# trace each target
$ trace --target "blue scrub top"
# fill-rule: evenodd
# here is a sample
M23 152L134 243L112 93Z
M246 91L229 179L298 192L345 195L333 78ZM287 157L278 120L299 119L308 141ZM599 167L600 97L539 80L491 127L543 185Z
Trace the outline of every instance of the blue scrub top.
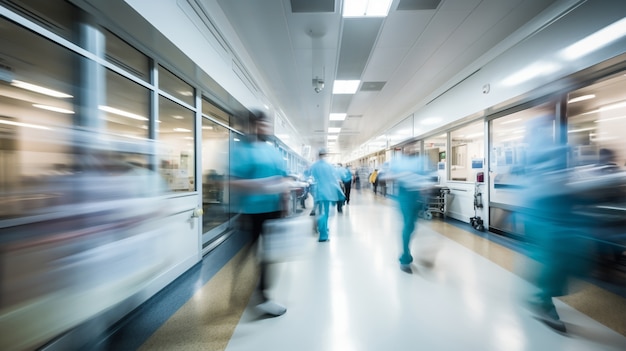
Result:
M280 153L275 147L270 145L265 142L251 142L247 143L243 143L234 149L231 165L231 176L237 179L255 179L276 176L286 176L285 163ZM238 195L236 203L242 213L265 213L279 211L281 210L280 194L265 194L243 193Z
M333 201L333 202L345 200L345 197L338 182L339 180L336 174L336 171L334 167L324 160L319 160L310 167L310 172L316 182L314 197L315 201Z

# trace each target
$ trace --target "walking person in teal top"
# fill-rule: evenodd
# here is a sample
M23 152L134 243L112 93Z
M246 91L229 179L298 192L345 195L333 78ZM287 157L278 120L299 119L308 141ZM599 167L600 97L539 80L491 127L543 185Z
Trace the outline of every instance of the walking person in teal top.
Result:
M291 182L286 176L285 163L280 153L275 147L266 142L271 134L271 121L260 111L256 116L251 116L250 123L252 134L233 148L233 156L231 166L231 179L230 183L233 190L236 204L241 214L243 227L252 233L255 243L263 234L264 222L267 220L280 218L284 210L284 198L288 193ZM256 309L261 313L273 316L280 316L286 312L286 308L271 300L267 294L270 287L270 265L260 259L260 277L257 292L261 299Z
M345 200L345 199L336 174L335 168L327 162L325 158L327 154L326 149L319 149L319 160L310 167L310 172L316 182L314 198L316 202L317 219L319 234L318 242L327 242L329 238L328 223L330 204Z
M424 160L419 157L410 157L401 155L395 158L391 163L390 171L384 173L382 180L392 180L397 183L398 189L396 197L403 221L401 239L402 245L401 254L399 258L400 266L401 270L408 273L412 273L411 263L413 262L413 257L411 253L410 246L411 240L415 231L419 212L424 206L423 191L434 185L433 179L432 175L424 172Z

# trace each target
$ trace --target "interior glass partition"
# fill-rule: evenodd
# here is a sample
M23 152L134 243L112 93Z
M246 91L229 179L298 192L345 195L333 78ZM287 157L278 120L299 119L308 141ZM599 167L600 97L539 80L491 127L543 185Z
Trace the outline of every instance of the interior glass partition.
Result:
M479 182L478 176L480 172L483 172L484 164L484 144L485 140L484 133L484 123L482 120L450 132L450 171L449 180L456 181Z
M532 125L537 123L539 119L544 120L544 125L551 125L551 132L554 142L556 140L557 126L555 103L548 103L519 111L490 121L490 135L489 195L490 199L489 210L489 225L491 229L515 235L523 235L523 224L518 214L523 194L524 169L527 163L528 141L533 132Z
M202 232L205 233L226 222L230 219L230 198L228 182L229 156L229 130L222 126L206 118L202 118L202 186L203 192L202 205L204 213L202 219Z

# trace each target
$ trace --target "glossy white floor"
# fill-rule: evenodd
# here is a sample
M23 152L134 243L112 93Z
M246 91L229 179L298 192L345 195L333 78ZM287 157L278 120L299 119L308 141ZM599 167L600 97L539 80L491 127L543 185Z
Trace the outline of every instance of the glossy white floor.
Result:
M354 351L377 350L513 350L626 350L626 338L559 301L557 307L569 330L568 336L556 333L535 319L520 306L521 291L529 291L525 281L480 255L434 231L430 223L420 223L413 245L415 255L438 253L433 269L413 264L413 274L402 273L397 262L400 226L399 216L392 201L375 197L368 191L353 194L352 203L340 214L335 214L330 221L330 243L318 243L309 259L281 264L272 297L289 307L286 314L278 318L258 319L251 305L245 310L226 349L230 351L269 350Z

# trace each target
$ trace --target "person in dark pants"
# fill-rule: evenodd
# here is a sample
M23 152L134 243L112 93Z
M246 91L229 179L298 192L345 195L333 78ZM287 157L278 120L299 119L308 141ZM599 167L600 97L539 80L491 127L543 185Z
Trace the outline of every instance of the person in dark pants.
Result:
M346 166L342 174L341 181L342 179L344 189L344 193L346 200L346 204L350 204L350 196L353 179L353 175L348 164Z
M292 182L286 177L287 173L284 167L284 162L280 152L265 141L271 132L271 123L265 115L261 112L251 116L250 123L253 131L243 143L239 143L233 151L233 161L231 167L231 184L242 219L242 229L249 231L252 235L256 244L264 232L264 223L268 220L282 217L285 209L285 200ZM287 312L285 307L271 300L267 294L270 287L270 265L260 257L260 277L256 292L260 297L261 301L256 307L260 313L272 316L279 316Z
M376 194L379 180L378 179L378 169L375 169L370 175L369 177L369 181L372 185L374 194Z

